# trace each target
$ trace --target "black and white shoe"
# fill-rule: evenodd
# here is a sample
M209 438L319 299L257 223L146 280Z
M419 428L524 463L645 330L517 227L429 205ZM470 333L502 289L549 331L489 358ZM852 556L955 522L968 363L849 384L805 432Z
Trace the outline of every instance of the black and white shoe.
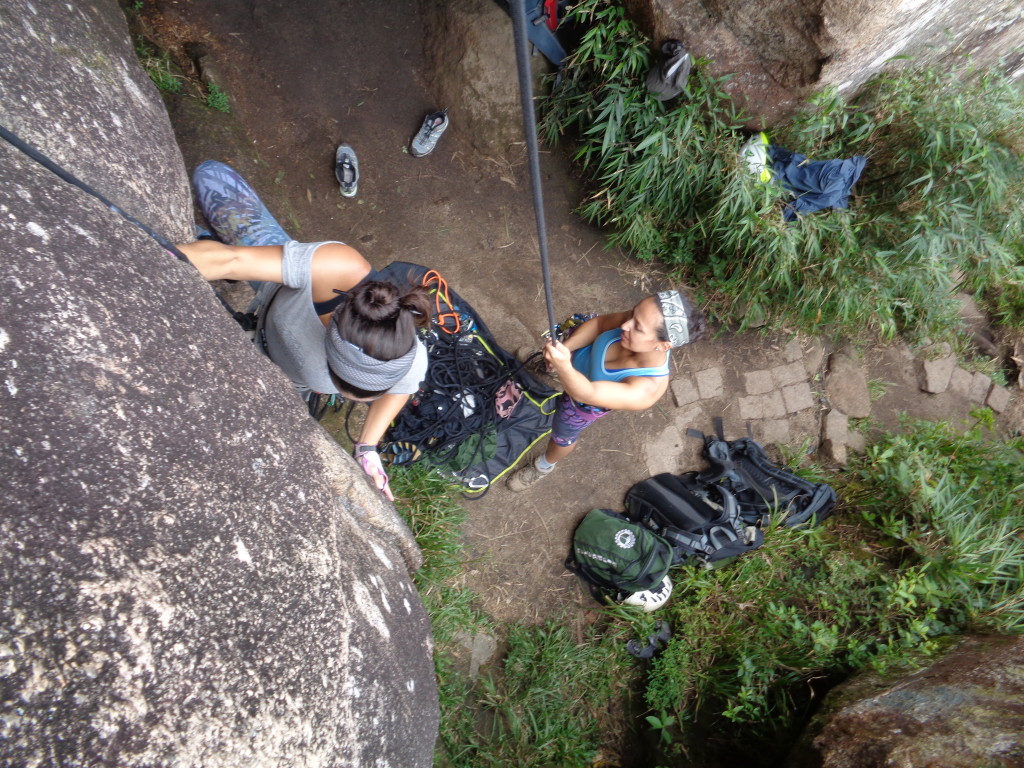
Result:
M343 143L338 146L336 153L335 175L340 186L340 192L343 197L351 198L357 194L359 175L359 166L357 156L350 145Z

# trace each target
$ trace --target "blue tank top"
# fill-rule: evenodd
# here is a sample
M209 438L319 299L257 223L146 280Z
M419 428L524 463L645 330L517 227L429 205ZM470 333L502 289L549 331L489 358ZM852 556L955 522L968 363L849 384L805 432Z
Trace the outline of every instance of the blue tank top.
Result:
M606 355L610 346L621 340L622 333L620 328L614 328L600 334L591 345L582 348L574 352L572 358L572 367L592 381L610 381L619 382L626 378L634 376L644 376L657 377L669 375L668 354L666 353L665 363L658 367L616 369L608 370L604 364Z

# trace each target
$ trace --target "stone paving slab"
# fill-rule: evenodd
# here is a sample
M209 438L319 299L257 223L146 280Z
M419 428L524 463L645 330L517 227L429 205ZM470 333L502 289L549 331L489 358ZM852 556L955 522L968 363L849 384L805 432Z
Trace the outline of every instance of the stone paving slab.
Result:
M797 384L806 380L807 375L802 364L798 362L795 362L776 367L771 369L772 377L777 387L784 387L790 385Z
M802 381L782 388L782 394L786 407L787 413L796 413L802 410L814 407L815 403L814 398L809 385L806 381Z
M980 372L974 372L971 387L969 393L969 399L978 404L984 403L992 387L992 380L986 375Z
M857 420L872 415L873 404L868 387L868 372L882 358L867 360L850 345L828 357L825 345L817 338L792 337L749 350L740 360L715 363L713 353L694 358L688 356L670 386L675 409L674 424L651 436L645 451L651 473L683 471L701 465L699 442L686 437L686 428L694 428L706 433L713 431L713 417L723 416L726 437L732 440L750 433L760 442L811 451L836 464L845 464L849 452L862 453L868 444L864 432L854 429L839 400L855 410ZM926 381L938 394L921 397L953 397L987 406L1000 413L1011 406L1013 391L994 384L989 376L965 370L936 345L928 349L927 355L918 356L905 345L893 345L884 358L901 373L884 373L885 389L905 397ZM943 401L937 401L931 410L943 415Z
M697 382L697 386L701 399L710 399L720 397L724 394L722 372L721 368L716 367L699 371L696 376Z
M758 395L770 392L775 388L775 383L770 370L757 370L743 373L745 384L745 389L748 395Z
M674 402L677 407L682 407L700 399L700 394L692 379L688 376L682 375L676 375L672 380L670 384L670 388Z
M1010 394L1007 389L994 383L986 399L986 405L996 412L1001 413L1006 410L1010 400Z

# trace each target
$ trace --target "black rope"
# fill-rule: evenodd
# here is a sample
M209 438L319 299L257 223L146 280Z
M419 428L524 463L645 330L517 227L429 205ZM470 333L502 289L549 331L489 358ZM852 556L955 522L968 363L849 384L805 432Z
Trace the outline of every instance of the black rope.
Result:
M473 331L459 335L440 334L430 347L430 362L427 378L421 389L396 419L389 432L388 441L394 444L403 443L415 446L435 465L442 465L452 460L463 443L475 434L481 438L469 467L483 456L483 437L497 424L493 403L497 390L514 375L477 341Z
M29 157L61 178L94 197L111 210L141 229L177 258L189 264L187 256L165 238L126 212L90 186L48 158L40 151L15 135L4 127L0 125L0 136Z
M527 151L529 164L540 255L548 317L548 322L551 338L555 339L555 321L549 264L544 210L531 74L529 64L527 28L524 0L511 0L510 4L515 41L517 65Z
M62 179L98 200L110 210L139 228L180 261L191 264L187 256L167 239L106 198L100 193L49 158L36 148L0 124L0 137L33 160ZM235 311L218 291L213 290L219 301L237 321L242 314Z

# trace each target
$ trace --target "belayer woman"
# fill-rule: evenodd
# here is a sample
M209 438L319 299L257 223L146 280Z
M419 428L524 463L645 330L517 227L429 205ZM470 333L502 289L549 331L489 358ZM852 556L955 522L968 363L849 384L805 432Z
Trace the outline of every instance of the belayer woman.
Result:
M670 290L645 298L630 311L596 316L575 329L564 344L557 341L549 342L543 353L549 369L557 373L564 390L557 403L551 437L544 453L512 475L507 484L511 491L521 492L552 472L558 462L572 452L582 431L612 410L644 410L652 406L667 391L669 380L669 350L699 339L706 332L706 321L697 308L678 291Z

